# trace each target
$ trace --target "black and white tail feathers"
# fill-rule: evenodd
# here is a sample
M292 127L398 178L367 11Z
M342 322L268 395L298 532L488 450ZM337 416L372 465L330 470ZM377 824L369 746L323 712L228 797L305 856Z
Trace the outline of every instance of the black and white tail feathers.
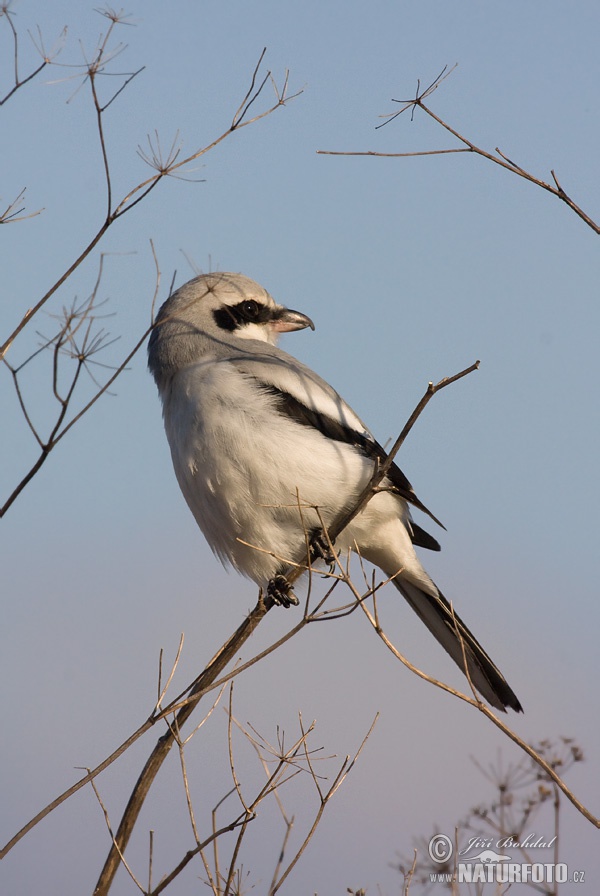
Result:
M517 712L523 712L520 702L497 667L439 590L436 598L401 577L395 577L393 582L412 608L434 636L464 673L466 664L468 675L473 685L491 705L502 711L509 707Z

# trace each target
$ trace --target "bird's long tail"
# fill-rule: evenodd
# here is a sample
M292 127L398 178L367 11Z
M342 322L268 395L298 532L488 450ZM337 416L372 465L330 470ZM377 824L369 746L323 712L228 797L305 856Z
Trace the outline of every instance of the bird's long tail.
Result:
M433 596L397 575L393 582L419 617L464 673L466 668L472 684L491 705L504 712L508 706L517 712L523 712L520 702L497 667L439 590L437 596Z

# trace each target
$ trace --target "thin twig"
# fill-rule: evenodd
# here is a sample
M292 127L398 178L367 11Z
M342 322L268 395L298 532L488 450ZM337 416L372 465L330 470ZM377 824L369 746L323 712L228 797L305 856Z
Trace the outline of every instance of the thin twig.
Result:
M600 829L600 819L592 814L574 794L551 766L538 752L511 729L507 724L497 717L491 709L479 699L471 697L430 676L415 666L401 654L393 644L365 605L361 602L361 607L378 636L399 661L419 677L474 707L484 714L487 718L528 755L535 761L560 789L579 812L596 827Z
M105 220L87 245L63 274L46 292L34 306L28 310L17 326L0 347L0 359L2 359L15 339L29 322L88 256L98 244L115 221L130 211L150 193L165 177L170 176L215 148L237 130L259 121L301 94L302 91L287 95L287 74L285 84L285 91L276 93L276 102L262 112L256 114L253 118L234 121L224 132L209 144L193 152L181 161L167 160L167 164L150 177L130 189L116 205L112 206L112 192L109 161L106 149L102 120L103 110L95 91L95 73L99 66L104 47L102 44L95 59L88 65L87 73L92 85L93 102L95 107L109 204ZM252 98L252 103L257 98L264 86L264 81ZM256 75L256 67L252 79L253 85Z
M182 632L175 658L169 675L166 683L161 690L162 667L162 661L163 651L161 647L159 662L158 691L158 696L155 711L156 714L160 711L162 701L172 681L180 659L184 641L184 634Z
M242 794L240 785L236 774L233 754L232 731L233 709L233 697L234 681L232 680L229 687L228 725L227 737L228 743L228 752L230 768L235 790L245 812L248 815L250 811Z
M410 108L412 116L418 107L441 127L462 143L464 147L435 150L429 150L401 153L394 153L371 151L342 151L318 150L317 153L322 155L387 157L391 158L425 156L462 152L470 152L480 156L548 192L562 201L596 233L600 235L600 225L595 221L570 197L559 183L554 170L550 170L554 185L553 185L534 175L513 161L496 146L494 154L475 144L439 116L424 102L453 70L455 66L448 71L446 66L431 85L421 93L419 81L415 97L408 100L393 100L402 104L402 109L387 116L385 121L380 127L388 124Z
M326 807L355 765L371 734L379 717L379 713L377 713L353 758L347 756L344 760L330 787L325 793L321 790L308 753L306 753L306 760L314 783L320 798L320 804L312 825L295 855L283 873L273 885L269 893L274 894L279 890L303 854L321 820Z
M0 10L0 17L5 17L12 32L13 46L14 85L0 100L0 106L4 105L16 92L33 79L52 61L50 57L44 55L41 63L26 76L21 78L19 74L19 59L18 34L13 22L12 17L13 13L9 10L7 4L4 4ZM63 37L67 30L63 29Z
M350 511L346 513L332 525L328 527L328 537L333 544L341 532L364 508L378 487L385 477L401 447L418 419L433 396L446 387L471 373L479 368L481 362L477 361L467 368L452 376L443 378L437 384L429 383L425 393L413 411L403 429L385 458L377 467L371 479Z
M45 209L39 209L26 215L22 213L26 206L18 207L25 196L26 188L23 188L15 199L6 207L4 211L0 213L0 224L15 223L34 217L40 214Z
M148 894L148 896L159 896L181 873L193 858L197 855L202 855L203 850L208 846L217 841L219 837L225 834L234 831L244 822L239 819L231 823L216 830L208 837L193 849L189 850L174 869L168 874L163 877L157 887ZM220 896L219 891L211 877L210 884L216 896Z
M112 841L116 848L119 848L115 840L108 812L103 802L95 783L91 778L90 783L104 816L106 826ZM144 888L137 879L125 858L123 854L121 854L121 860L124 867L134 883L143 894ZM87 768L88 776L91 769Z

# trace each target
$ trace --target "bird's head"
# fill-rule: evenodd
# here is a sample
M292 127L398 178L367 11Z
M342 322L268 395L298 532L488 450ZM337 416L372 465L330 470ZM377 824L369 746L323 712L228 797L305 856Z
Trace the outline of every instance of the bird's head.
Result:
M218 272L199 276L189 281L172 294L159 310L149 342L149 366L158 384L165 378L188 364L198 360L198 351L206 350L220 340L247 339L262 341L274 345L281 333L314 327L312 320L306 315L278 304L264 288L246 276L235 273Z

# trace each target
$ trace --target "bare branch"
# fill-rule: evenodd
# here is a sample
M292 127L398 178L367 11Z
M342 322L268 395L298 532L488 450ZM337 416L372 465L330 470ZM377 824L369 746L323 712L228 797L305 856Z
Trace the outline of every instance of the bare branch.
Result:
M170 153L156 174L146 179L128 191L122 199L113 206L111 177L102 116L107 104L103 107L99 99L96 88L96 80L99 73L103 73L107 62L114 57L116 51L107 54L107 40L114 26L113 22L101 42L92 61L85 66L85 76L90 80L93 104L96 111L97 122L107 194L107 213L105 219L93 237L65 272L27 312L17 326L0 347L0 361L4 357L15 339L30 321L95 248L115 221L127 213L146 197L166 176L172 176L197 159L214 149L234 132L264 118L299 95L302 91L288 96L286 76L284 89L280 92L276 90L276 101L265 110L248 119L244 118L250 103L254 103L262 91L266 80L254 91L258 65L254 70L250 89L246 94L241 117L238 110L237 117L225 131L209 144L195 151L179 161L180 149Z
M99 387L90 400L66 423L65 420L81 370L87 362L89 355L85 354L77 357L78 364L69 389L65 398L61 398L56 390L58 354L63 344L61 335L55 345L54 366L54 383L55 395L60 408L55 422L47 439L43 441L36 435L36 431L28 417L24 404L20 398L21 406L28 422L41 447L40 455L28 472L13 490L0 509L0 518L2 518L23 490L44 464L52 451L60 441L81 418L89 411L102 395L109 391L110 387L122 372L126 369L130 362L145 342L151 331L151 325L137 341L121 363L103 385ZM98 348L98 343L93 341L88 343L88 351L95 352ZM4 363L8 365L5 358Z
M374 728L379 716L378 712L353 758L346 757L328 790L324 794L319 785L308 752L306 754L306 759L314 782L320 797L320 804L312 825L297 852L283 873L272 886L269 892L269 896L276 893L280 888L300 859L313 836L321 820L326 807L353 768Z
M403 158L430 155L438 155L454 153L471 152L471 149L461 148L448 149L394 153L374 151L344 151L318 150L317 154L323 155L342 156L370 156L382 158Z
M169 675L164 687L161 688L162 670L162 660L163 652L161 647L159 661L158 692L158 697L155 709L155 714L160 711L162 702L171 683L180 659L184 641L184 633L182 633L180 639L176 655Z
M244 822L241 820L237 820L229 824L213 831L213 833L193 849L188 851L175 868L168 874L163 877L159 885L147 895L150 896L159 896L181 873L193 858L198 854L202 855L203 850L208 846L215 842L224 834L235 830ZM219 891L211 880L210 884L213 890L214 896L220 896Z
M142 158L157 169L157 173L139 184L128 193L115 208L113 215L115 219L127 212L146 196L164 177L170 176L186 167L213 149L235 132L268 116L301 94L302 90L290 95L287 93L288 77L286 72L283 90L279 91L268 72L259 86L255 88L258 70L263 59L265 51L263 51L253 73L250 86L229 127L219 136L208 145L195 151L181 160L177 160L180 154L180 147L173 156L175 141L167 158L164 162L159 148L155 151L149 137L150 157L142 149L138 151ZM265 110L250 118L245 118L249 108L260 96L268 79L274 86L276 101Z
M0 106L4 105L17 91L36 77L47 65L51 64L62 48L67 35L67 27L64 28L52 52L46 53L44 49L41 34L39 35L40 47L36 47L42 58L41 63L26 76L22 78L19 73L19 40L17 31L13 22L14 13L10 10L10 2L3 2L0 6L0 18L5 18L12 33L13 47L13 60L14 82L12 87L0 100Z
M441 118L424 102L451 73L456 66L448 70L446 66L428 88L421 92L419 80L415 97L408 100L392 100L402 104L402 108L398 111L385 116L387 120L377 127L384 127L410 108L412 118L417 108L422 110L442 128L463 144L463 148L456 148L403 153L387 153L371 151L341 151L319 150L317 154L328 155L397 157L409 157L433 155L461 152L470 152L480 156L548 192L562 201L596 233L600 235L600 225L591 218L566 192L559 183L553 169L551 173L554 185L547 182L534 175L510 159L496 146L495 154L478 146Z
M240 785L236 775L234 758L233 757L232 730L233 712L233 697L234 681L232 680L229 687L228 725L228 752L230 768L235 790L246 815L252 814L246 803L242 794Z
M57 797L39 812L10 839L0 851L0 860L2 860L19 841L53 811L96 777L107 768L129 749L135 742L151 729L157 720L152 717L145 722L99 765Z
M152 883L153 861L153 855L154 831L150 829L149 834L149 858L148 881L148 892L152 892Z
M231 131L239 127L246 115L249 108L260 94L271 73L267 71L259 87L255 90L256 82L259 70L267 50L265 46L262 51L258 61L253 72L250 85L246 94L233 117L231 125Z
M446 387L473 372L479 368L481 362L477 361L467 368L452 376L443 378L437 384L429 383L425 393L413 411L403 429L383 462L378 465L370 481L351 510L346 513L328 529L328 537L333 544L341 532L364 508L374 494L376 489L384 479L396 456L414 425L433 396Z
M90 783L97 800L103 813L106 825L108 831L114 846L118 850L118 844L116 844L109 817L108 812L101 798L98 790L92 777L90 777ZM144 888L137 879L127 862L124 856L121 853L121 861L127 872L134 883L143 894ZM86 768L89 777L91 774L90 768Z
M485 704L477 698L470 697L442 682L430 676L415 666L401 654L388 638L378 622L362 602L361 607L375 631L386 646L400 662L422 679L451 694L479 710L498 728L521 749L536 762L582 815L596 827L600 829L600 819L591 813L567 786L554 769L536 750L520 737Z

